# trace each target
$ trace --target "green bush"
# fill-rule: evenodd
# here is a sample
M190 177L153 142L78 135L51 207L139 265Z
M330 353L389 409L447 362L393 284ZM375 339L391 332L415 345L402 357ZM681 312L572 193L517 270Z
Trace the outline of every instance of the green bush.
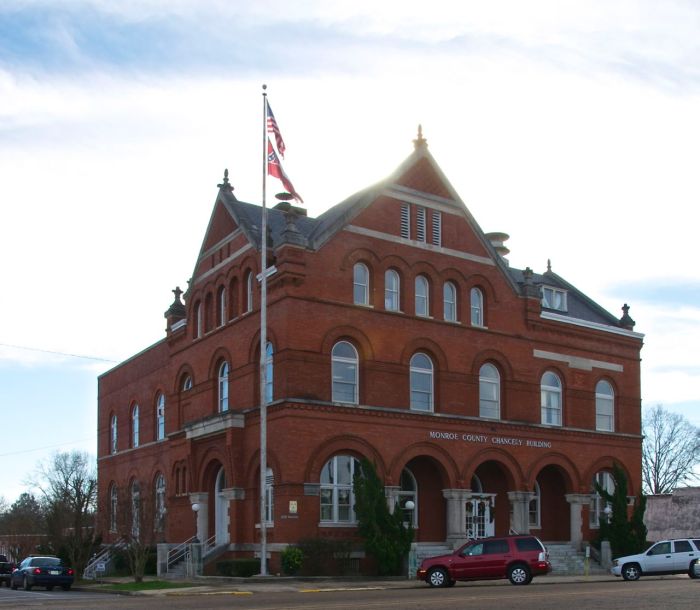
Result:
M288 575L293 575L297 573L303 564L304 556L302 550L296 546L289 546L283 550L281 554L281 563L283 572Z
M310 576L329 576L346 575L354 572L350 557L353 546L349 541L332 539L319 537L320 538L306 538L301 540L296 544L303 554L303 563L301 569L302 574Z
M236 558L234 559L218 561L216 565L217 574L222 576L239 577L249 577L260 573L260 560L257 558Z

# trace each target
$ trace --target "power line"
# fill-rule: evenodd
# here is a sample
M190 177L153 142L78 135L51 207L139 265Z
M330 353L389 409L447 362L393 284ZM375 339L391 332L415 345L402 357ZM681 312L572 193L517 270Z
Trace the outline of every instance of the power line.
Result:
M29 453L65 446L92 440L95 440L95 437L88 437L88 438L71 441L67 442L63 442L59 444L52 445L36 448L28 449L12 452L4 453L0 454L0 457L5 457Z
M116 363L117 361L109 359L98 357L75 354L63 352L44 349L22 346L10 344L0 343L0 347L5 347L50 354L90 360L106 362L112 363Z

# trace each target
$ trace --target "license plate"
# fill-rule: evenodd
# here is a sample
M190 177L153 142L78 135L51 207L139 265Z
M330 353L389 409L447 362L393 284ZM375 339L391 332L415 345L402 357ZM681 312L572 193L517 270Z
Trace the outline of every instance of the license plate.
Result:
M54 575L59 575L60 573L60 571L58 570L49 570L49 574Z

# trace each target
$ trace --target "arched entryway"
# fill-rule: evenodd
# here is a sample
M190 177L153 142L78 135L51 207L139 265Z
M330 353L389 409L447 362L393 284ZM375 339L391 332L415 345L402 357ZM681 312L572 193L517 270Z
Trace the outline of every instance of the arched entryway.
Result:
M226 488L226 474L223 465L218 471L216 476L213 494L214 516L214 535L216 544L224 544L229 542L229 522L228 499L224 492Z
M446 486L446 479L441 465L429 456L417 456L409 461L402 470L398 492L398 500L406 515L406 519L412 521L415 528L415 542L441 542L445 540L446 534L446 502L442 491ZM413 511L408 511L404 508L409 500L414 502L415 507Z
M537 475L535 485L532 491L534 495L530 501L529 511L529 526L530 532L547 541L568 541L571 535L570 514L570 507L566 497L570 490L567 474L557 465L549 465L542 468Z
M488 536L509 534L511 527L510 503L507 492L513 489L512 476L505 466L499 462L492 460L479 464L471 478L471 492L466 500L465 513L465 525L467 536L471 538L479 538Z

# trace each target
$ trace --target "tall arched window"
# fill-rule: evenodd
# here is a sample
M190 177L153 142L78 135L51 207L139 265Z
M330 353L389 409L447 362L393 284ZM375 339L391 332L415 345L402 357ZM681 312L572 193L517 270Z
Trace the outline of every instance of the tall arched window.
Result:
M596 429L602 431L614 431L614 391L611 384L603 379L597 382L595 390L596 394Z
M221 286L218 290L217 299L217 322L218 326L223 326L226 322L226 291L225 286Z
M165 397L163 393L158 393L156 400L156 440L163 440L165 437Z
M274 497L273 493L274 483L274 476L271 468L266 468L265 489L265 520L267 524L272 524L274 520Z
M471 324L473 326L484 326L483 305L483 294L479 288L472 288L470 291Z
M234 319L238 314L238 304L240 297L238 293L238 282L237 278L233 278L229 285L228 309L229 309L228 313L229 319Z
M561 426L562 424L562 386L561 381L555 373L548 371L542 376L541 383L541 420L543 424Z
M117 452L118 444L118 439L117 432L118 434L117 421L117 415L112 415L110 423L110 450L113 454Z
M539 485L536 480L533 491L534 495L529 502L528 515L529 527L532 529L539 529L541 526L541 493Z
M185 375L182 380L181 389L183 391L188 391L192 389L193 385L192 377L189 375Z
M273 346L271 342L268 342L266 347L265 372L265 398L267 403L271 403L273 400L274 376L273 361Z
M451 282L445 282L443 288L443 298L444 320L447 321L457 321L457 291L455 285Z
M406 525L411 524L414 528L418 528L418 488L416 479L410 469L403 468L400 479L399 504L400 508L403 512L404 516L404 522ZM406 508L406 503L411 500L414 505L413 509Z
M425 317L429 316L429 284L427 279L424 275L420 275L415 278L415 315Z
M229 410L229 389L228 385L229 369L229 364L225 361L219 366L218 379L218 412L224 412Z
M431 359L426 355L422 353L418 353L413 355L410 361L410 408L414 410L425 411L433 411L433 365Z
M498 369L489 362L481 366L479 374L479 395L480 417L498 419L500 418L500 375Z
M154 490L155 505L154 522L154 530L157 532L164 532L166 509L166 490L165 479L162 473L159 473L155 479Z
M394 269L390 269L385 272L385 309L389 311L400 311L400 279L398 274Z
M116 484L112 483L110 487L110 492L109 496L110 500L110 511L109 518L110 528L110 532L116 532L118 523L117 519L118 513L118 492Z
M359 461L351 456L345 455L337 455L330 459L324 466L321 472L320 485L320 497L321 521L336 523L354 523L356 519L354 511L355 499L353 489L353 478L355 473L360 471Z
M138 540L140 536L141 517L140 492L140 486L137 480L133 480L130 487L131 507L131 515L132 519L131 528L131 534L133 539Z
M252 271L249 271L246 276L246 312L251 312L253 309L253 275Z
M132 409L131 421L132 425L131 427L132 433L132 447L139 447L139 405L134 405Z
M334 345L331 356L332 362L332 401L338 402L358 404L358 388L359 382L358 363L359 359L355 347L347 341L340 341Z
M591 498L589 514L589 525L593 528L599 528L600 520L606 518L605 508L610 505L604 501L602 497L596 489L595 485L596 483L605 491L612 495L615 490L615 484L611 473L607 471L599 471L594 476L591 485Z
M365 305L369 305L369 272L367 267L362 263L356 263L353 268L353 300L354 304Z
M194 307L194 320L195 324L194 329L194 337L198 338L202 336L203 329L202 308L201 302L197 302Z

